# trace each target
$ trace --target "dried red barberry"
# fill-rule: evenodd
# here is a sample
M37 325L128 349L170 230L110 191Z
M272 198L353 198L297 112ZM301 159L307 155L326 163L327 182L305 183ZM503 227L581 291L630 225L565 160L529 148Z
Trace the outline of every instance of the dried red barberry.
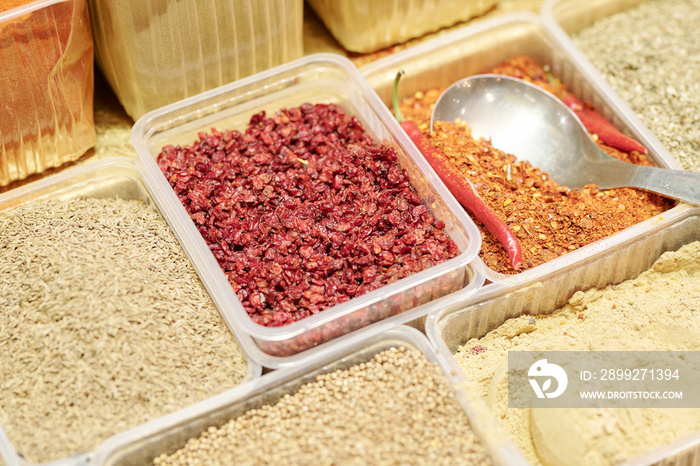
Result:
M199 140L189 146L165 146L158 157L158 164L208 244L244 307L254 321L267 326L282 326L309 316L454 257L459 253L456 243L443 231L444 223L434 219L410 185L393 148L374 143L356 118L348 115L336 104L304 104L298 108L284 109L270 118L263 112L253 115L245 132L213 130L199 135ZM364 323L343 322L343 328L356 327Z

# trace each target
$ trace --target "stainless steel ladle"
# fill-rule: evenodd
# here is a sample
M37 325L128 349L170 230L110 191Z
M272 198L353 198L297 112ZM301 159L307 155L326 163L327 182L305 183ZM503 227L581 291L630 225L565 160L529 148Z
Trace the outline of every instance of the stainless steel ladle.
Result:
M620 161L607 154L596 145L574 112L558 99L548 92L523 80L499 75L477 75L460 80L449 87L437 100L431 119L431 132L435 121L453 122L459 118L469 125L475 138L490 139L494 147L514 155L520 159L529 161L546 172L559 184L571 188L581 188L587 184L594 183L602 189L621 187L637 187L700 206L700 173L642 166Z

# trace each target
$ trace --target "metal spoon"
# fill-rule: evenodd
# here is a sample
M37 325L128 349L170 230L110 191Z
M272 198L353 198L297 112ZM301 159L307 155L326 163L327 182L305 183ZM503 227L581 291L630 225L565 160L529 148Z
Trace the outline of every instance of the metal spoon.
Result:
M494 147L529 161L546 172L559 184L571 188L581 188L587 184L594 183L602 189L621 187L634 187L655 192L700 206L700 173L642 166L620 161L608 155L596 145L574 112L558 99L548 92L523 80L499 75L477 75L460 80L449 87L437 100L431 118L431 132L435 121L454 121L459 118L469 125L475 138L491 139Z

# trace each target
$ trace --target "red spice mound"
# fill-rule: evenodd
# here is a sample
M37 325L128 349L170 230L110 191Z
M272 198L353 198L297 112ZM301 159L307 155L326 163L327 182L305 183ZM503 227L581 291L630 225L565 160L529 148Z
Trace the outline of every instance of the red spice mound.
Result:
M0 2L0 13L7 11L26 4L34 0L3 0L1 1Z
M559 185L540 169L516 158L518 154L508 154L491 146L490 141L474 139L466 125L438 122L431 135L429 124L432 109L444 88L425 90L403 100L400 109L405 118L415 121L433 146L446 156L470 181L484 201L515 234L522 248L522 270L530 269L589 244L599 241L667 210L675 206L675 201L653 193L633 188L623 188L600 190L594 184L575 191ZM531 57L517 55L486 72L512 76L534 83L562 99L568 95L568 88L554 76L551 83L543 67ZM504 274L516 274L505 250L492 233L474 218L482 233L482 245L480 256L487 266L496 272ZM610 155L624 161L644 165L652 165L648 157L635 151L625 152L606 145L596 137L597 145Z
M407 174L399 167L395 149L374 143L358 121L335 105L305 104L300 107L282 110L269 119L264 112L252 116L244 135L237 131L202 133L192 146L165 146L158 158L159 166L210 247L248 313L255 322L268 326L281 326L296 321L457 256L459 248L444 231L444 223L435 219L409 184Z

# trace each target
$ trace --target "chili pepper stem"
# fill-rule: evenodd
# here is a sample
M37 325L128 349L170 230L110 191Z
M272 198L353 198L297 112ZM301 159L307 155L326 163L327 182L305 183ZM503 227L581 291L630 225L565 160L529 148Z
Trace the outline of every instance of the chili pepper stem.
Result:
M553 76L549 65L544 65L543 68L545 72L550 85L554 87L558 86L557 85L554 77Z
M394 80L392 97L393 109L395 117L398 123L403 123L404 119L399 107L398 90L398 85L401 77L405 74L404 70L400 70L397 74Z

